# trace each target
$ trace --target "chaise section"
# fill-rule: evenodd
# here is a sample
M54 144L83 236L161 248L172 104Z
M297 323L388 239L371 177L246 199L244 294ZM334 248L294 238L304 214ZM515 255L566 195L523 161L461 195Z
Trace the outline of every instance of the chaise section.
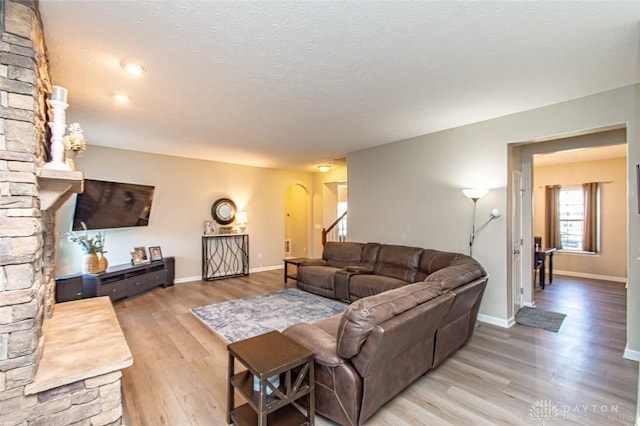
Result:
M302 265L298 268L297 275L297 288L315 294L330 298L337 298L334 289L334 277L336 273L341 270L340 268L328 266L312 266Z
M484 290L488 280L488 275L485 269L474 259L465 255L432 250L425 250L420 262L420 272L417 277L423 277L426 285L441 292L447 292L455 297L449 310L439 325L436 340L434 356L434 367L438 366L448 357L467 342L472 336Z
M357 417L362 396L362 380L350 362L338 356L336 348L336 332L342 315L337 315L313 324L302 323L290 327L283 332L289 337L297 341L315 353L315 406L316 412L342 425L353 426L357 424Z
M328 242L325 246L322 259L313 259L302 262L297 271L297 287L303 290L326 297L337 298L335 290L334 279L336 272L349 265L358 265L361 261L364 244L348 242Z
M450 294L442 295L434 288L419 283L408 285L357 301L351 304L345 313L313 324L298 324L288 328L283 333L316 352L316 411L342 425L360 425L402 390L431 368L433 359L434 341L436 330L441 318L447 313L454 297Z

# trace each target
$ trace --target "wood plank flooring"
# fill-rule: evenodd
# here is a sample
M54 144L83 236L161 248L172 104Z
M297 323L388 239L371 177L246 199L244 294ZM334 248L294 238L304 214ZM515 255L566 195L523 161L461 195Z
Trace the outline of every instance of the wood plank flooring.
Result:
M518 325L505 329L481 323L470 342L438 368L428 373L408 388L368 421L365 425L514 425L533 424L630 425L634 423L638 374L638 363L624 359L626 308L624 285L617 283L554 276L554 284L535 294L538 308L564 313L567 317L558 333ZM166 289L156 289L140 296L115 303L116 312L134 357L134 366L123 370L124 421L127 426L166 425L174 426L225 425L227 356L225 343L191 314L189 308L283 289L281 270L251 274L247 277L207 282L182 283ZM316 423L321 426L333 424L320 416Z

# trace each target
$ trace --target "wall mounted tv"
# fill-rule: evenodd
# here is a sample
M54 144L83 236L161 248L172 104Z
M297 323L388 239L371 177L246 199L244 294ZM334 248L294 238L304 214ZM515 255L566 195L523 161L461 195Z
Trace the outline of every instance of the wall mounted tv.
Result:
M148 225L155 186L84 179L84 192L77 195L72 228L74 230L83 230L82 223L86 224L87 229L104 229L143 226Z

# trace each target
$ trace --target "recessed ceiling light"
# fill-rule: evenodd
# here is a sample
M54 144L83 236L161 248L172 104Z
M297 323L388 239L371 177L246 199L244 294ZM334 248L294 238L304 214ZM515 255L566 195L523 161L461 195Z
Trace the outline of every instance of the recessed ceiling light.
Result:
M131 98L127 95L123 93L118 93L113 96L113 99L119 103L126 103L130 102Z
M133 75L139 76L143 74L145 70L141 65L131 62L124 62L124 60L121 64L122 68L129 73Z

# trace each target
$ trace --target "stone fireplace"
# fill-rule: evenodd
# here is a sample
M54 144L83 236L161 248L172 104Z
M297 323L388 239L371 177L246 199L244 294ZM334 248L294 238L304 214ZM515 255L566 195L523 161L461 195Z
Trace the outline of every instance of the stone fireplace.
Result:
M82 334L78 324L90 323L99 328L88 330L96 334L104 324L121 332L109 300L80 301L60 305L60 316L54 307L55 291L54 271L55 265L55 210L73 193L82 191L82 173L42 169L47 159L47 94L52 91L46 48L37 0L5 0L0 3L0 420L1 425L64 425L68 424L113 425L122 423L121 369L133 362L123 337L107 343L122 350L117 361L102 363L99 368L86 369L64 349L65 345L92 346L91 333ZM53 368L62 359L78 367L71 375L67 364ZM73 348L73 355L86 356L80 351ZM94 312L81 316L89 307ZM77 340L69 342L69 335Z

